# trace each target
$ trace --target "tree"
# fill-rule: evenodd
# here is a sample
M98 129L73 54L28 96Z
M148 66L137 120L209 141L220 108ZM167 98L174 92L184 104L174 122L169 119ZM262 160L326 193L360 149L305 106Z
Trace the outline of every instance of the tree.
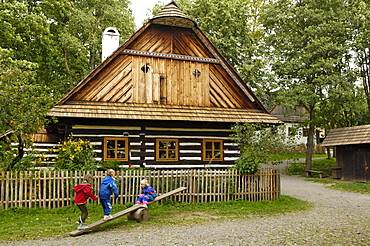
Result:
M123 41L134 33L134 23L128 0L89 1L85 0L33 0L27 1L19 0L3 1L0 7L0 25L5 28L0 28L0 36L5 37L0 40L0 47L14 50L13 59L23 60L39 64L36 69L36 80L38 84L46 86L53 90L53 97L60 98L71 89L90 71L101 63L101 35L105 28L112 26L118 28Z
M350 29L354 31L354 39L352 45L353 49L355 53L355 62L359 70L359 77L361 78L363 87L365 92L367 105L368 109L368 121L370 121L370 45L369 41L370 31L370 1L355 1L355 7L350 9L352 12L352 28Z
M266 43L270 51L271 67L277 78L275 82L276 87L279 91L277 101L288 106L304 105L309 111L309 130L307 143L306 164L306 170L311 169L314 135L316 120L316 109L319 104L328 99L328 95L332 92L336 84L347 84L339 88L353 87L352 80L347 83L348 63L347 59L348 55L347 41L351 39L348 30L348 11L351 7L346 1L297 0L299 1L279 0L266 6L262 15L263 23L267 32Z
M2 147L1 161L6 164L5 170L12 170L23 157L25 145L30 141L29 135L38 131L47 121L46 114L53 104L51 97L46 87L35 84L35 74L36 64L21 60L12 60L12 51L0 48L0 119L1 117L0 127L1 131L12 130L12 139ZM10 145L10 141L18 143L14 158ZM10 155L4 152L12 153Z

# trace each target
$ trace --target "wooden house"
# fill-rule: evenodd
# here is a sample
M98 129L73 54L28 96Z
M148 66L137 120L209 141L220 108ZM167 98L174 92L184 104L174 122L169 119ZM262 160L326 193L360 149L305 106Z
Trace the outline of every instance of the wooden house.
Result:
M50 114L58 119L58 123L48 129L64 139L71 136L78 138L88 139L95 144L98 161L120 160L123 165L151 165L159 168L190 167L226 167L232 165L239 155L237 146L229 139L232 125L239 122L269 123L273 124L280 123L278 119L270 115L248 87L192 20L179 9L175 2L171 2L114 52L51 109Z
M344 180L348 180L362 182L370 182L370 125L364 125L360 126L341 128L331 130L323 142L322 146L332 147L336 147L336 158L337 168L333 169L333 174L334 178L341 178Z

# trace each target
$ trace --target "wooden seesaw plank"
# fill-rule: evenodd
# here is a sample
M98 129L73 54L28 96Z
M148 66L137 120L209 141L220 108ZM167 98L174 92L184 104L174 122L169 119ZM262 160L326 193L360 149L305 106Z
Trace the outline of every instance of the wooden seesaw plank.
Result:
M88 228L84 229L80 229L73 231L68 234L71 236L77 236L87 232L94 228L113 220L127 214L137 210L137 209L142 208L141 204L137 205L136 204L131 207L112 215L112 219L106 220L100 220L88 225ZM181 187L179 188L171 191L162 195L158 196L152 201L149 204L160 201L161 200L172 195L187 189L187 187Z

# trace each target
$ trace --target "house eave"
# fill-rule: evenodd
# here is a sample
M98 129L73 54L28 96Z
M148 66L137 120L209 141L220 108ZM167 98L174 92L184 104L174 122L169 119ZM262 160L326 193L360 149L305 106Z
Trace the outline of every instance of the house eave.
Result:
M260 110L251 109L229 108L204 107L151 104L123 103L92 102L70 102L67 104L53 106L48 115L53 117L74 118L88 118L138 120L153 120L176 121L214 122L241 122L260 123L279 124L283 123L275 117Z

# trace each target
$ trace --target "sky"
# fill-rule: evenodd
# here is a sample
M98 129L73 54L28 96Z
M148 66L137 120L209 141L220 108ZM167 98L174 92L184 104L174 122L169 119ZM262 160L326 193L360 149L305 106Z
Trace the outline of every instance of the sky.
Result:
M132 4L131 3L131 8L133 11L133 15L135 18L136 29L139 29L143 24L143 22L147 17L148 19L147 14L149 14L151 12L147 9L152 9L155 4L161 1L158 0L131 0ZM170 2L169 0L162 0L162 2L164 2L166 4Z

